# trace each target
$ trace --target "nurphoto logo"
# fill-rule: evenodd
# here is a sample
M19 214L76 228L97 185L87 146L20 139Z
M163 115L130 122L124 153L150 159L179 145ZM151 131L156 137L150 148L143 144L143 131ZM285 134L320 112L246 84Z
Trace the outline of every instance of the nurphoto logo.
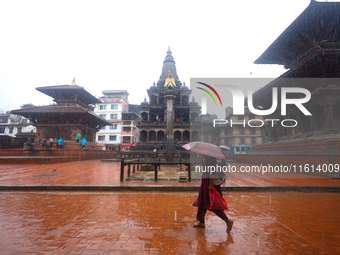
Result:
M232 100L232 115L245 115L245 108L254 115L261 116L268 116L274 113L279 109L281 116L288 116L288 119L271 118L261 119L249 119L248 121L244 120L233 121L232 119L228 120L224 118L217 118L213 120L213 128L217 125L225 125L229 123L231 127L234 125L241 125L246 126L246 124L250 127L262 127L267 122L271 123L272 128L279 121L283 127L294 127L298 125L298 121L293 118L289 118L289 112L287 115L287 106L290 105L295 106L304 116L312 116L311 112L303 105L306 104L311 100L311 94L309 90L301 87L296 86L288 87L290 86L271 87L271 94L266 97L271 104L266 104L266 108L254 104L253 99L253 90L249 84L246 90L247 99L245 97L244 92L245 88L241 89L238 85L222 84L214 84L219 90L219 94L214 87L205 82L197 81L196 83L200 84L209 89L207 89L200 87L196 87L196 88L205 92L210 96L216 107L217 105L214 95L209 91L212 91L217 97L222 107L222 100L220 96L231 95L231 99L227 100L223 99L224 102L231 103ZM202 108L207 108L206 104L210 102L203 96L201 100L202 102ZM217 109L216 108L212 108L210 113L215 113Z

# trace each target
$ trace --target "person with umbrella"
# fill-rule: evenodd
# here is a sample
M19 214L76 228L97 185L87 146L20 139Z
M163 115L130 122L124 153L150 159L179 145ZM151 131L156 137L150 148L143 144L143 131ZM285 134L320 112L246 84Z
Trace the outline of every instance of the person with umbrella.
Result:
M197 222L192 226L197 227L205 227L205 217L207 210L210 210L210 190L211 192L214 187L218 193L222 196L221 186L220 188L221 183L214 183L214 179L207 170L206 172L203 173L198 197L194 204L194 206L198 207L197 216L196 215ZM216 158L227 159L225 152L221 150L218 146L211 144L200 142L195 142L181 146L186 149L200 154L205 155L204 167L208 168L208 166L217 166ZM227 228L227 233L231 232L233 225L233 221L229 219L223 210L217 209L211 209L219 218L226 222Z

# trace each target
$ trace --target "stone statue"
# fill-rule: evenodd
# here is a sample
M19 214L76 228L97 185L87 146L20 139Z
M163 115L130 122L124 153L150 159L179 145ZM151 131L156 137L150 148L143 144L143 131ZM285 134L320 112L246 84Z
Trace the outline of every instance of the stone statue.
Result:
M43 138L42 141L42 148L45 149L47 148L47 142L46 138Z
M32 145L31 140L32 139L28 138L25 144L26 144L26 150L28 150L32 149Z
M162 139L159 146L159 151L157 152L161 153L164 153L165 151L165 147L164 140Z
M179 144L177 139L176 138L175 145L175 153L180 153L180 146L181 148L180 144Z

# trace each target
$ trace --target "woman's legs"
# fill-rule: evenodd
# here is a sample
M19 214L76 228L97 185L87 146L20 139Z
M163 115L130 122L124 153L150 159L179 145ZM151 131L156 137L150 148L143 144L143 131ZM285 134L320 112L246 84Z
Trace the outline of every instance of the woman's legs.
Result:
M198 210L196 219L198 219L196 220L203 224L205 224L205 216L207 209L206 209L199 207Z
M197 217L196 216L197 220L197 221L201 222L203 225L205 222L205 217L207 209L202 208L198 208ZM213 212L224 221L227 221L228 219L227 215L225 214L223 210L213 209L212 212Z
M220 218L227 223L227 231L229 234L233 226L233 221L228 219L227 215L225 214L223 210L213 209L212 212L213 212ZM205 216L207 209L201 208L200 207L198 208L197 217L196 216L198 223L194 224L194 227L205 227Z
M224 221L227 221L228 219L227 215L225 214L223 210L213 209L212 212L213 212L220 218Z

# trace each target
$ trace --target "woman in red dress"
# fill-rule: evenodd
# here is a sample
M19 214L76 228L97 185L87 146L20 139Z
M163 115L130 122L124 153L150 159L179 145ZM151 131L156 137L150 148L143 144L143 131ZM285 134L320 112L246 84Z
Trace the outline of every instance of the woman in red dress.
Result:
M198 208L197 216L196 218L198 222L193 227L205 227L205 216L206 212L210 207L210 191L214 187L219 194L222 195L222 193L220 185L213 185L213 179L208 172L204 172L202 178L198 199L194 205ZM233 221L228 219L227 215L225 214L223 210L214 209L210 210L213 212L224 221L226 222L228 234L232 229L233 225ZM205 156L205 161L204 165L207 169L208 166L216 166L216 158L211 157L209 156Z

